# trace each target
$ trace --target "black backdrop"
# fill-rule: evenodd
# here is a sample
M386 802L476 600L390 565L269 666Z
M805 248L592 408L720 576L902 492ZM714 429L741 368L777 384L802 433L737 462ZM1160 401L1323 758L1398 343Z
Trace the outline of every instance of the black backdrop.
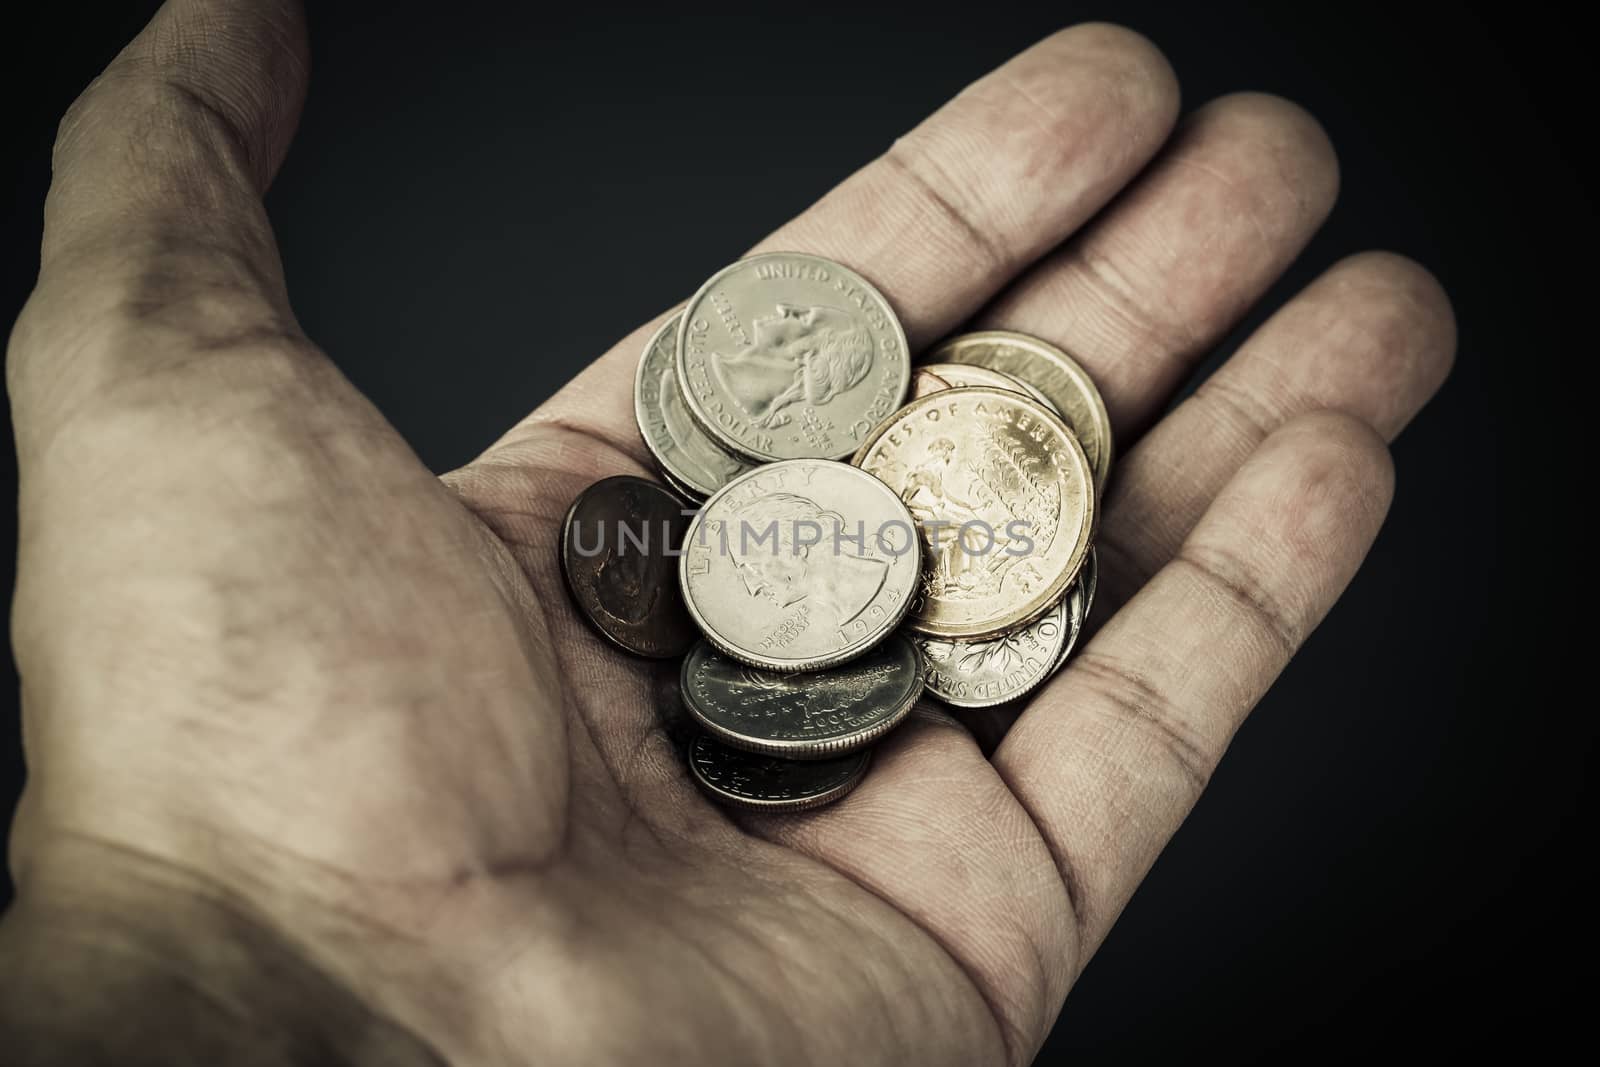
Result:
M1388 525L1355 585L1238 737L1215 782L1074 992L1041 1061L1116 1062L1199 1052L1241 1062L1409 1051L1439 1054L1539 1046L1580 1000L1546 964L1565 955L1583 967L1588 930L1566 854L1588 851L1579 819L1594 703L1575 682L1576 634L1565 621L1588 583L1570 531L1572 504L1594 475L1564 476L1564 457L1583 453L1578 377L1596 349L1579 320L1591 301L1594 206L1568 146L1594 125L1578 87L1586 62L1561 26L1529 16L1403 15L1390 7L1145 2L877 10L845 5L629 16L606 4L552 16L522 4L387 2L313 4L314 86L297 144L270 197L301 322L439 471L463 462L638 321L667 306L986 69L1059 25L1092 17L1121 21L1151 36L1177 67L1188 107L1235 88L1277 91L1311 108L1341 152L1344 193L1329 224L1251 322L1339 256L1374 246L1412 254L1440 275L1457 304L1462 350L1453 380L1395 446L1400 491ZM123 1L10 11L0 252L0 316L9 322L31 286L55 118L154 6ZM11 675L0 679L0 803L10 808L22 770ZM825 113L800 150L735 134L780 115L802 129ZM709 117L734 140L686 136L691 119Z

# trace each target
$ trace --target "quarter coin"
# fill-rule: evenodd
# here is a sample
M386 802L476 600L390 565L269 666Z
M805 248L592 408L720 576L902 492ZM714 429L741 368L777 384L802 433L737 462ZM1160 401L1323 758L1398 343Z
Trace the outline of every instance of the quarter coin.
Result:
M690 743L688 760L691 774L697 785L717 802L750 810L783 813L809 810L837 801L854 789L864 775L870 761L870 748L823 760L796 761L730 748L702 734Z
M1102 397L1088 373L1065 351L1040 339L1012 331L994 330L957 335L936 346L923 357L927 363L956 363L980 365L1006 374L1035 388L1043 394L1077 436L1090 463L1097 491L1104 486L1113 458L1112 430Z
M876 424L901 406L911 374L905 335L893 309L872 284L851 269L817 256L777 251L740 260L713 275L686 305L676 351L678 381L694 420L724 448L758 463L798 458L845 459L852 454Z
M755 668L721 656L707 642L699 642L686 656L681 673L683 704L702 726L723 743L749 751L802 760L829 758L870 744L904 720L924 685L921 657L909 639L893 634L877 646L851 662L824 671L802 674L782 674Z
M646 345L636 372L634 399L635 415L641 435L662 473L670 483L697 501L705 498L733 478L753 465L722 450L702 431L689 414L677 382L675 357L680 314L663 323Z
M690 614L713 646L742 663L770 670L821 670L865 653L900 623L916 590L923 555L909 513L894 492L866 472L828 459L792 459L752 470L719 489L693 519L677 568Z
M907 621L912 629L928 636L972 640L996 636L1037 619L1067 592L1082 565L1095 527L1096 499L1090 468L1078 440L1057 415L1025 395L987 387L967 387L933 393L911 402L878 428L853 459L858 466L882 479L900 496L916 520L924 541L923 584Z
M630 653L653 658L682 656L697 635L673 576L678 553L689 524L683 503L659 485L635 476L614 476L590 485L572 504L562 525L561 560L568 587L580 613L609 641Z
M985 708L1019 699L1040 686L1062 666L1075 644L1087 617L1095 583L1095 559L1092 549L1071 592L1035 622L999 637L973 642L920 637L915 640L925 659L928 691L951 706L968 709Z
M1032 691L1049 677L1061 659L1060 653L1074 625L1068 596L1031 624L983 641L959 641L922 637L916 641L927 663L927 687L931 693L948 704L962 708L984 708L1014 700Z
M919 583L921 552L911 515L894 491L870 474L845 464L824 460L792 460L759 467L733 480L705 503L690 525L678 567L683 596L693 620L718 650L740 662L778 672L821 670L848 661L884 639L903 618Z

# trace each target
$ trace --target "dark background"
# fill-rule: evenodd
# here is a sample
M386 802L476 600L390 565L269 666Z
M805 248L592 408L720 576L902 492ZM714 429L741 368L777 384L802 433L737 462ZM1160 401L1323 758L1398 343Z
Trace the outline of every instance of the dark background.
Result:
M553 17L525 5L390 2L313 4L314 84L299 139L270 198L300 320L438 471L462 463L635 324L678 299L978 75L1059 25L1092 17L1122 21L1155 39L1180 73L1187 108L1236 88L1275 91L1311 108L1341 153L1344 194L1328 225L1251 322L1343 254L1380 246L1415 256L1440 276L1456 302L1462 342L1455 377L1396 445L1399 498L1365 571L1240 734L1216 780L1073 993L1041 1062L1121 1062L1200 1053L1240 1062L1396 1053L1530 1052L1563 1026L1589 991L1568 986L1554 962L1591 963L1573 859L1587 859L1594 833L1580 818L1595 706L1572 669L1588 581L1570 517L1594 475L1565 471L1595 422L1577 409L1596 346L1578 316L1593 307L1594 206L1571 149L1595 124L1580 81L1591 64L1554 20L1398 14L1391 6L1140 3L865 10L854 5L632 16L601 3ZM0 247L0 320L14 317L32 284L51 139L58 114L153 9L152 3L87 3L10 12ZM0 679L0 806L9 808L22 776L11 673ZM738 134L777 115L808 131L802 151Z

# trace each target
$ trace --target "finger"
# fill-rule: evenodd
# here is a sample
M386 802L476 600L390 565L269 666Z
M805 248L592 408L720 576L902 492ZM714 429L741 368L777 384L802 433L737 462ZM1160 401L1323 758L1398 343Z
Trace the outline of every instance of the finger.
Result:
M920 347L967 317L1026 265L1071 233L1118 191L1152 156L1171 129L1178 103L1176 81L1162 56L1143 38L1117 27L1094 24L1064 30L1034 46L975 83L804 213L761 243L755 251L781 249L825 255L861 272L884 292L902 320L913 348ZM633 375L648 329L631 335L543 406L529 421L576 429L642 461L646 458L632 422L629 398Z
M1129 440L1164 404L1190 368L1244 315L1298 254L1328 214L1337 195L1338 168L1333 149L1316 120L1291 102L1248 92L1214 100L1188 117L1150 169L1079 235L1027 273L980 317L980 327L1017 330L1055 342L1079 359L1100 387L1119 442Z
M179 333L205 347L220 347L242 338L295 334L276 249L260 196L282 161L303 100L307 66L306 40L298 4L288 0L171 0L80 96L61 123L54 156L54 177L46 204L40 280L11 340L11 381L24 443L32 432L106 385L192 359L196 345L170 345L155 334ZM122 343L89 343L116 331ZM144 343L130 343L137 330Z
M1439 388L1452 364L1456 334L1448 297L1428 272L1413 262L1391 254L1371 253L1350 258L1334 266L1265 323L1196 393L1160 422L1123 460L1108 493L1106 512L1098 538L1102 602L1112 611L1170 559L1215 495L1263 439L1294 415L1321 410L1341 411L1372 425L1385 439L1392 439Z
M1270 436L1220 493L1177 555L1109 623L1018 721L995 754L994 765L1030 813L1050 846L1076 906L1084 959L1097 946L1158 853L1197 799L1238 726L1338 597L1364 557L1387 511L1392 492L1392 469L1383 442L1364 422L1334 413L1296 419Z

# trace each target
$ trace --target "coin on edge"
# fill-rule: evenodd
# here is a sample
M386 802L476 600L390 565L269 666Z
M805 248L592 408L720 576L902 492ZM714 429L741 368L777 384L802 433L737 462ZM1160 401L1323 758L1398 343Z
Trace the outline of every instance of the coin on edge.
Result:
M1058 416L1024 394L987 387L966 387L929 394L905 406L877 429L853 460L859 466L882 479L901 497L917 522L925 545L921 594L907 617L910 628L927 636L973 640L995 636L1035 620L1066 593L1081 568L1095 528L1096 496L1089 465L1078 440Z
M734 749L701 733L690 743L688 760L692 776L699 787L719 802L751 810L781 813L806 811L837 801L853 790L863 777L870 762L870 748L827 759L798 761Z
M795 458L848 458L877 424L902 404L911 375L905 331L885 298L863 277L846 267L817 256L777 251L743 259L714 274L686 304L676 352L678 381L694 419L722 447L760 463Z
M683 661L681 680L683 703L701 726L725 744L749 751L799 760L830 758L868 745L902 722L924 687L922 660L915 646L905 637L893 634L865 654L845 664L823 671L804 674L782 674L755 668L721 656L706 641L697 644Z
M657 330L646 345L636 372L634 402L636 421L645 444L669 483L698 501L705 498L732 479L751 468L751 464L722 450L701 430L688 413L676 376L676 347L681 314L673 316Z
M1074 617L1070 634L1062 646L1055 663L1050 670L1051 677L1061 669L1073 651L1092 610L1098 580L1097 553L1091 548L1075 586L1068 599Z
M921 548L909 511L890 487L862 470L835 461L803 459L768 464L739 477L712 496L693 519L679 561L680 583L690 615L716 649L741 662L779 672L826 669L860 655L886 636L903 619L920 582Z
M924 354L923 363L959 363L979 365L1008 375L1039 389L1077 436L1093 470L1096 488L1102 490L1113 460L1113 440L1110 422L1102 397L1088 373L1065 351L1040 339L1012 331L994 330L959 335L946 340Z
M626 651L653 659L681 656L698 635L673 578L677 553L690 523L682 502L661 486L636 476L614 476L592 484L571 505L562 526L561 567L578 610L605 638Z
M1025 394L1039 402L1056 414L1061 414L1054 404L1041 392L1031 385L1012 375L976 364L941 363L920 366L916 369L914 381L924 374L931 375L952 388L987 386Z

